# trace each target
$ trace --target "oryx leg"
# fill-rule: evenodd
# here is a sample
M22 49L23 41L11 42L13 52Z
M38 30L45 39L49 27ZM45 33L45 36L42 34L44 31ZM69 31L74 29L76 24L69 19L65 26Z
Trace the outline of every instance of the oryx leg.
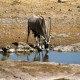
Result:
M39 45L38 37L35 37L35 42L34 47L36 46L40 46Z
M41 36L41 48L44 49L44 40L45 38Z
M35 38L36 42L36 45L39 46L39 44L38 37Z
M37 43L39 44L39 48L42 49L41 44L41 38L39 34L38 39L39 42Z

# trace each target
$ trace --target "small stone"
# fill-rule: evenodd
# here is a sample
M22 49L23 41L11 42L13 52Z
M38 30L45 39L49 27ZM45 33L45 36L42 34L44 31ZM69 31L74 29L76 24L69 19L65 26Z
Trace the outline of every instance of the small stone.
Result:
M58 0L59 3L63 3L67 1L65 0Z
M80 6L77 6L77 8L80 8Z

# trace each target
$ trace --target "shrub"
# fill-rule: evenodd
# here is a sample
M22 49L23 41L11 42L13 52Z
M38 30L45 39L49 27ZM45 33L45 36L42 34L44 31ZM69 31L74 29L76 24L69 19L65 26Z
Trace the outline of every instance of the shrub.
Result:
M13 0L12 5L21 4L21 0Z
M68 80L70 79L61 78L59 79L54 79L57 80Z

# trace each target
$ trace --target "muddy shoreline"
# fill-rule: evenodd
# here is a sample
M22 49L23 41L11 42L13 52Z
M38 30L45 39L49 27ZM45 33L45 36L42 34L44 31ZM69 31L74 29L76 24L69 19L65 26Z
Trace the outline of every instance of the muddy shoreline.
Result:
M76 64L64 64L49 62L50 63L46 62L42 62L44 63L38 62L34 62L20 61L11 61L7 60L5 61L0 61L0 80L45 80L43 79L48 80L53 80L62 78L72 80L79 80L80 78L80 65L78 64L74 65Z

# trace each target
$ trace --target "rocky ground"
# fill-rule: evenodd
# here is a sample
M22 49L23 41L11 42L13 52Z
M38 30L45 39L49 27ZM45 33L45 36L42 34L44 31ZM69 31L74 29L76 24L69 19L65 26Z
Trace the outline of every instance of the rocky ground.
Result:
M67 52L80 52L80 43L75 43L77 44L65 45L67 46L60 45L53 48L54 51L64 52L62 51Z
M80 65L76 64L77 65L69 64L71 65L65 64L67 65L56 63L48 63L42 62L44 63L38 62L34 62L20 61L0 61L0 80L59 80L57 79L64 80L80 80Z

